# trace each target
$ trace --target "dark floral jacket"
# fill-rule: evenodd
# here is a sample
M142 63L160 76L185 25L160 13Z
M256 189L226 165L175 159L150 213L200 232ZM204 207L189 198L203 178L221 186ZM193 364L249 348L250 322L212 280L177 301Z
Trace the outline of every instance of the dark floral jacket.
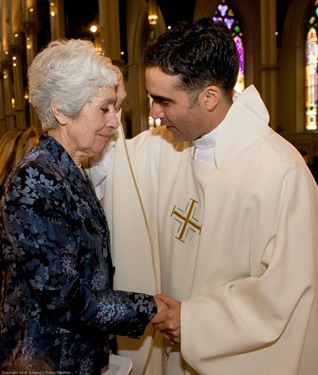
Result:
M108 363L108 337L109 333L139 337L157 310L153 297L139 293L112 290L112 281L113 269L110 251L110 241L107 221L87 176L87 182L66 151L50 136L42 135L38 146L30 152L27 156L11 174L5 186L0 213L0 232L2 247L0 254L1 264L5 271L5 276L0 308L0 366L9 362L19 353L32 357L40 355L56 370L71 374L100 374L100 369ZM127 263L127 273L132 271Z

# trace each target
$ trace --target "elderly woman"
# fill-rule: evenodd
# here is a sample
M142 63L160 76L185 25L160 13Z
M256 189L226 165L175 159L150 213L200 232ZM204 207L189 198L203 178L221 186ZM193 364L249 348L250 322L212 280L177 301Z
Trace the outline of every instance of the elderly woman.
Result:
M118 83L121 78L118 71L103 57L96 54L93 44L84 40L54 41L35 58L28 71L30 99L41 121L44 132L38 144L15 169L5 184L0 217L2 249L1 260L6 266L6 277L0 313L0 366L8 364L18 355L37 357L38 352L45 353L45 358L37 358L46 361L55 371L70 374L100 374L101 368L108 363L109 333L139 337L156 313L165 307L164 303L147 294L112 290L113 265L111 260L109 230L103 210L95 194L88 176L81 166L82 158L92 157L101 152L118 127L116 111L122 100Z

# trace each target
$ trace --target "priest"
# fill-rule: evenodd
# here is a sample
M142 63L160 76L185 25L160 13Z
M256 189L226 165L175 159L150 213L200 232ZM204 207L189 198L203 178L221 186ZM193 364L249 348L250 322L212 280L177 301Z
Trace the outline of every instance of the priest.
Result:
M102 158L90 171L99 190L106 180L104 207L111 226L113 255L115 267L115 288L139 290L144 293L157 294L169 305L169 309L158 316L140 341L118 337L119 352L133 359L135 375L256 375L282 374L295 375L315 375L318 367L318 202L317 185L299 152L270 128L268 111L255 87L251 86L238 95L233 95L239 67L239 57L231 33L223 24L204 18L194 23L184 22L162 34L146 49L144 59L147 91L153 99L152 116L161 119L162 126L145 132L128 141L120 132Z

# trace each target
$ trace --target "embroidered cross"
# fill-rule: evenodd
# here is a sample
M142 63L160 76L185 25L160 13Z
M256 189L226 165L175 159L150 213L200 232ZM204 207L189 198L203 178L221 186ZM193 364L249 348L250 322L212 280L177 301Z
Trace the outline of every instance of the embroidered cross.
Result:
M187 235L189 231L190 230L194 232L199 231L199 235L201 232L201 227L198 223L198 221L194 216L194 215L196 208L197 201L191 198L190 197L190 202L187 203L185 210L183 210L179 208L176 210L176 206L175 205L172 211L171 216L176 215L175 219L179 222L180 225L178 230L179 234L180 235L175 237L175 238L183 242L185 242L184 237L187 237Z

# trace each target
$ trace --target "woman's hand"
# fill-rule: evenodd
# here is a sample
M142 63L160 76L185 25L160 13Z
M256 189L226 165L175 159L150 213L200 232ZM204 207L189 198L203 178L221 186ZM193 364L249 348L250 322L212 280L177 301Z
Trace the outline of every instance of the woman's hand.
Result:
M105 57L106 61L107 61L107 65L113 69L117 76L118 80L118 84L116 89L117 99L115 105L115 109L117 113L120 109L122 104L127 95L127 94L122 73L119 67L115 65L113 65L111 59L107 57Z
M157 307L157 314L168 309L168 305L163 301L155 296L154 297Z

